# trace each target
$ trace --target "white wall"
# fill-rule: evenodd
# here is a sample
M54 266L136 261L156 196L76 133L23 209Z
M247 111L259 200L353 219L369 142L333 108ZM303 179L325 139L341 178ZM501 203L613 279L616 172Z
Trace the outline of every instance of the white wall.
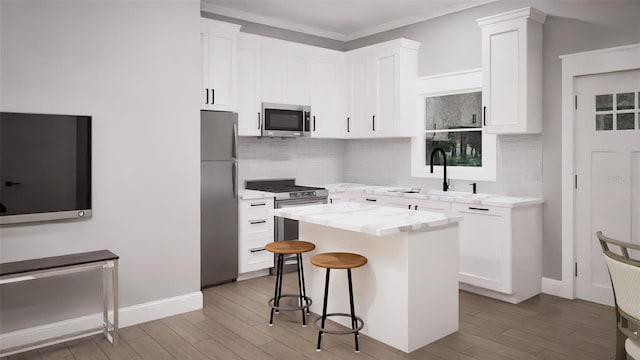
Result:
M199 140L199 89L200 85L199 2L94 1L2 1L0 11L0 66L2 111L53 113L91 115L93 120L93 219L4 227L0 229L0 258L2 262L108 248L120 256L120 302L123 307L200 291ZM97 312L100 286L92 283L96 275L75 275L67 278L40 280L34 282L3 286L0 301L0 333Z

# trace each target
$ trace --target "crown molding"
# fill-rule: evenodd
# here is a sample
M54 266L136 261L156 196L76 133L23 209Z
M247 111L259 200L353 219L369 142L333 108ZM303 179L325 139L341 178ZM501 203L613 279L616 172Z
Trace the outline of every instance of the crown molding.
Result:
M445 15L457 12L493 2L498 0L476 0L460 1L444 9L433 12L428 15L412 16L396 20L364 29L348 34L344 34L276 19L272 17L257 14L213 4L203 0L201 3L201 11L203 11L269 26L331 39L346 42L405 26L439 17Z
M233 9L209 3L205 1L201 1L201 11L203 11L247 21L288 30L345 42L348 41L345 35L338 33L280 20L270 17L247 12L241 10Z

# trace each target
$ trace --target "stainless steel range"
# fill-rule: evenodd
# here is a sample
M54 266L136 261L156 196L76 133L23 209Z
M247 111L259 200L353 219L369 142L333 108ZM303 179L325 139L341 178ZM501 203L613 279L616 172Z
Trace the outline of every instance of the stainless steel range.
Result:
M274 207L277 208L322 204L327 204L328 192L325 188L296 185L294 179L278 179L276 180L247 180L245 183L245 189L264 191L274 193ZM298 221L294 220L277 217L274 222L274 237L275 241L297 240L299 235L298 232ZM295 271L296 267L296 258L294 254L291 258L285 258L285 272Z

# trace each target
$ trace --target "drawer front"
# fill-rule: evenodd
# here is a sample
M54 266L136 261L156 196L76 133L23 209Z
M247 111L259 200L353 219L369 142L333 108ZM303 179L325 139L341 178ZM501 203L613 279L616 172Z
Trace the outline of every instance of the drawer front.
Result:
M242 201L240 208L240 215L245 218L252 219L263 219L272 216L271 211L274 207L274 200L270 198L263 199L247 200Z
M239 273L244 273L259 270L270 268L274 266L274 258L273 254L265 250L265 245L272 241L272 237L271 239L261 239L244 242L241 242L239 246Z
M264 218L256 218L252 219L240 218L240 242L262 239L272 239L269 241L273 241L274 235L274 217L271 215L267 215L270 217Z

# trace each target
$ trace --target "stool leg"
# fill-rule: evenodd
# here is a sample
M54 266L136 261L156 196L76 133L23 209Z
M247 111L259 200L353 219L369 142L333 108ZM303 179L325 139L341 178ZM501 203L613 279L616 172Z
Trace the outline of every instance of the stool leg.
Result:
M297 266L298 283L299 291L299 306L302 307L303 305L303 290L301 273L302 261L301 254L296 254ZM301 308L302 314L302 326L306 328L306 321L305 310Z
M283 275L284 269L284 256L283 254L279 254L279 269L277 270L278 282L278 293L277 298L275 301L276 306L279 306L280 304L281 297L282 293ZM278 309L275 313L279 313Z
M321 323L321 329L324 329L327 315L327 310L328 294L330 274L330 270L328 267L326 270L325 287L322 318ZM317 351L321 351L321 338L323 334L323 330L319 330L317 346Z
M278 291L280 283L280 276L281 272L280 265L280 261L281 255L279 254L277 255L276 256L276 280L274 290L274 301L273 305L278 306L279 293ZM275 310L272 306L270 313L270 317L269 326L273 326L273 317Z
M302 282L302 289L304 300L306 305L309 305L309 303L306 299L306 290L304 274L303 266L302 261L302 254L299 254L300 274L301 272ZM307 306L306 313L308 315L310 315L310 311L308 307Z
M350 302L350 306L352 325L352 329L357 329L357 321L355 316L355 312L353 295L352 278L351 273L351 269L347 269L348 279L349 292ZM359 351L358 334L357 330L354 335L355 343L355 352L358 353Z

